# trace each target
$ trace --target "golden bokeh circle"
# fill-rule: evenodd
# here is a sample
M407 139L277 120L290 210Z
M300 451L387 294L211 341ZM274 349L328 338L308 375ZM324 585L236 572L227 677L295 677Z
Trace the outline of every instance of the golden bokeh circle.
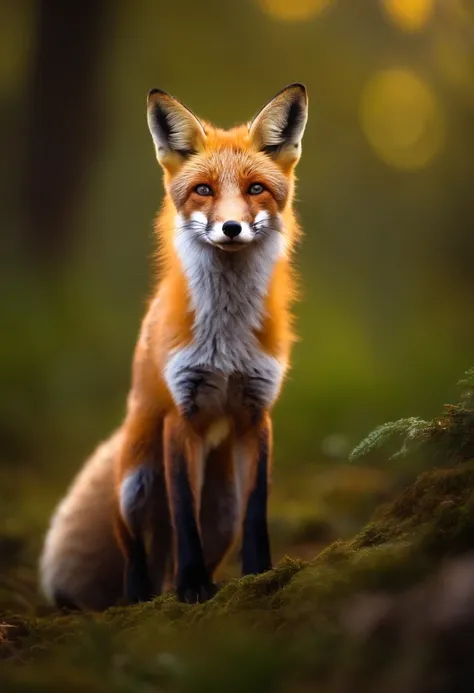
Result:
M260 7L268 14L274 18L283 21L294 22L303 21L314 17L320 14L332 4L334 0L258 0Z
M413 32L420 31L427 23L434 9L434 0L381 0L385 12L388 18L394 25L403 30L409 32Z
M439 104L428 84L412 71L400 67L377 72L367 83L361 95L360 108L360 120L363 131L368 141L379 157L389 165L403 169L417 169L426 166L440 150L444 137L444 118Z

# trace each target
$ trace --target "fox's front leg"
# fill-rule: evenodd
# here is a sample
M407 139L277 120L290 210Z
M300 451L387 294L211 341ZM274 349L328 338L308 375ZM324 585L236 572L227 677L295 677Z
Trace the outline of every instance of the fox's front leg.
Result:
M200 501L204 474L204 452L202 442L191 429L188 423L175 411L166 417L164 427L164 452L166 479L172 521L174 529L175 549L175 575L178 598L182 601L190 603L202 602L212 597L215 592L215 587L206 567L201 540L199 524Z
M267 521L267 507L272 446L272 431L271 420L269 414L263 414L261 421L257 427L248 433L242 443L242 462L246 475L250 480L250 488L247 488L247 502L244 516L243 529L242 558L242 575L261 573L271 569L271 559L270 544Z

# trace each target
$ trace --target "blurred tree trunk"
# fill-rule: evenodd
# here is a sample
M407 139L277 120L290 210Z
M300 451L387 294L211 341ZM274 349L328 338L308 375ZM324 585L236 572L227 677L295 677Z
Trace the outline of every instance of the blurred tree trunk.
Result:
M112 7L108 0L37 0L35 55L27 94L26 141L23 192L24 207L26 216L25 249L33 263L44 268L51 267L62 261L71 247L77 228L73 222L75 205L80 201L82 187L101 138L102 121L101 96L99 92L99 67Z

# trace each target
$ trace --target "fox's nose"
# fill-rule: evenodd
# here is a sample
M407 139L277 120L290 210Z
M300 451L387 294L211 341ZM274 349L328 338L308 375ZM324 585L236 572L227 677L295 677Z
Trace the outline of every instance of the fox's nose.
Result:
M227 236L232 239L240 234L242 228L241 224L237 221L230 220L223 223L222 228L223 233Z

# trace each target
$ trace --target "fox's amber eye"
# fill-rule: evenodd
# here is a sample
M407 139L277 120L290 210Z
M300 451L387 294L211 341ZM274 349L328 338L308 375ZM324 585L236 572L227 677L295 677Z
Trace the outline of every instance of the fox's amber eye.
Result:
M212 188L209 185L205 184L198 184L194 189L197 194L203 196L212 196L213 194Z
M264 185L260 183L253 183L249 188L248 190L248 194L253 195L258 195L262 193L265 189Z

